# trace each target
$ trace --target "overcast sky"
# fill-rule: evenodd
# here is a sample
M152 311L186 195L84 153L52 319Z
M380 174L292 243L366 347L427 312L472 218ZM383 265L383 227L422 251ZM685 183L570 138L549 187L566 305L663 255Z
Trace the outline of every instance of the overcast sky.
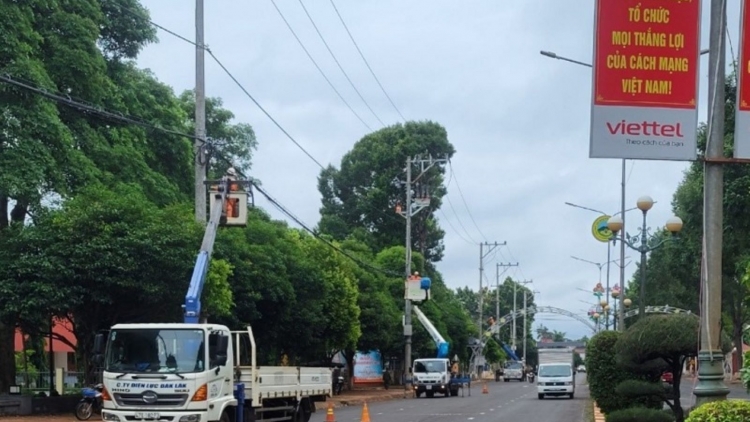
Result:
M583 316L595 298L589 293L599 278L597 266L570 259L571 254L594 262L607 262L607 246L591 237L591 224L598 214L564 205L566 201L614 214L620 207L621 160L588 159L590 114L591 72L588 68L540 56L541 49L589 63L592 59L593 2L538 0L475 1L336 0L336 5L385 89L407 120L430 119L443 125L457 151L452 160L455 175L447 191L454 209L446 202L439 221L446 231L444 259L438 266L449 286L479 288L479 241L508 242L485 262L488 280L494 282L496 262L519 262L521 266L506 273L520 279L531 279L540 305L558 307ZM325 81L289 31L270 0L244 1L208 1L205 10L206 44L247 89L286 130L322 164L335 163L369 130L346 106ZM273 125L208 55L206 59L206 95L221 98L239 121L252 124L260 141L251 175L262 180L266 190L311 227L319 220L320 196L315 185L320 168ZM328 0L306 0L305 6L354 84L386 126L401 119L369 73ZM662 226L671 214L671 198L688 164L676 162L629 161L627 167L627 207L632 207L640 195L649 195L658 202L649 214L650 227ZM382 127L338 69L297 0L276 0L281 11L334 85L357 113L375 130ZM160 43L145 48L138 61L178 92L195 87L195 47L159 30ZM179 0L142 0L155 22L194 40L194 1ZM541 313L536 322L567 333L572 339L591 334L589 328L572 318ZM700 121L706 121L707 58L701 59ZM729 27L735 53L737 48L739 1L729 3ZM703 2L702 47L707 48L709 2ZM261 197L256 201L278 219L287 219ZM618 267L611 265L611 285L619 281ZM626 278L630 280L635 264L626 267ZM466 210L458 185L471 211ZM626 252L637 261L637 252Z

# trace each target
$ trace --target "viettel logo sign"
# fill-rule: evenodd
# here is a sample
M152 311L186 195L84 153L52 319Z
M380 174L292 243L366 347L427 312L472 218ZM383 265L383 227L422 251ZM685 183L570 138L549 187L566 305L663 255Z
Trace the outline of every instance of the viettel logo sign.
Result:
M642 136L675 137L680 138L684 137L680 123L668 124L664 124L654 121L631 122L622 120L616 123L607 122L606 125L608 130L611 135Z

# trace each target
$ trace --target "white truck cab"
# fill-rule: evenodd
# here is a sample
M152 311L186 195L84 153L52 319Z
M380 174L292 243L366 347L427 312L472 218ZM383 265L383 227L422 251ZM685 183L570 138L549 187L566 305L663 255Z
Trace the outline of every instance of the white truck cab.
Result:
M504 371L503 376L504 382L509 382L511 379L520 381L524 381L524 363L520 361L508 361L504 366Z
M549 349L539 348L539 361L537 377L536 376L538 394L538 398L542 399L546 396L567 396L572 399L575 394L575 373L573 361L574 352L572 348L553 348Z
M102 421L239 422L273 420L308 421L315 410L314 401L325 401L331 394L331 368L312 368L257 366L255 346L252 330L233 332L223 325L174 323L170 324L119 324L112 327L108 336L106 351L100 360L103 365L103 400ZM103 350L101 343L94 348Z
M430 359L415 359L412 372L413 378L413 386L416 396L420 398L423 393L428 397L433 397L436 392L446 397L450 395L458 396L458 385L451 385L450 363L449 359L437 358Z
M571 364L563 363L543 364L539 365L537 380L538 395L539 399L543 399L545 395L558 396L562 396L566 395L573 399L575 392L575 379L573 369Z

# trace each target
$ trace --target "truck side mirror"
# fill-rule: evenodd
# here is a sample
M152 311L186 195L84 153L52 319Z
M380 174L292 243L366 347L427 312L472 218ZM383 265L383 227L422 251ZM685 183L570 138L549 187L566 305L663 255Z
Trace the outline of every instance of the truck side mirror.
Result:
M216 342L216 346L210 351L212 352L210 358L212 362L219 366L223 366L226 365L228 358L228 353L229 337L222 335L215 335Z
M99 355L103 354L104 350L104 335L100 333L95 336L94 341L93 351L94 355Z

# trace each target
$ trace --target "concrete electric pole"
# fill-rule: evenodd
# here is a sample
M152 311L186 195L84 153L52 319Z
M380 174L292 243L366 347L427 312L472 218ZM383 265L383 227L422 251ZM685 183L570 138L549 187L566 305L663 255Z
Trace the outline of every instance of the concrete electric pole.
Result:
M406 251L405 262L405 279L408 279L412 274L411 264L412 262L412 243L411 228L412 217L423 209L428 207L430 203L430 199L425 189L417 198L413 198L413 189L412 185L417 181L431 168L436 164L449 162L447 158L435 159L431 156L424 158L418 156L414 158L407 157L405 170L406 174L406 182L404 183L406 192L406 200L404 209L397 207L396 212L406 218L406 226L405 247ZM406 380L411 363L412 345L412 301L405 297L404 330L405 343L404 354L404 378ZM419 166L420 172L415 179L412 176L412 168L415 164ZM405 381L404 385L405 389L407 385Z
M514 281L513 309L512 320L513 323L512 328L512 344L511 349L515 352L517 348L516 342L517 340L517 288L520 283L524 285L534 282L531 280L526 280L522 281ZM524 341L525 344L525 338Z
M206 130L205 93L205 55L204 32L204 0L196 0L196 16L195 20L196 32L196 69L195 92L195 133L194 148L195 204L195 217L198 222L202 224L207 224L206 211L206 187L204 183L206 176L206 157L205 152Z
M698 355L698 383L694 390L697 406L712 401L725 400L730 391L724 383L724 356L721 350L722 272L723 214L723 176L725 117L725 74L726 0L711 0L709 49L708 128L704 167L704 206L703 211L704 231L703 256L701 272L702 291L700 308L701 328L700 349Z
M500 294L499 296L500 278L501 274L500 271L500 267L504 267L506 268L503 272L507 271L508 268L512 267L516 267L520 264L517 262L515 263L497 263L496 268L496 313L495 318L498 322L501 317L500 312ZM498 330L498 338L500 334Z
M492 243L484 242L479 244L480 248L479 271L479 293L478 326L479 338L482 339L483 317L483 301L484 297L483 292L483 283L484 271L483 262L486 257L499 246L503 246L507 244L506 242L496 242ZM485 246L487 246L487 251L483 250Z

